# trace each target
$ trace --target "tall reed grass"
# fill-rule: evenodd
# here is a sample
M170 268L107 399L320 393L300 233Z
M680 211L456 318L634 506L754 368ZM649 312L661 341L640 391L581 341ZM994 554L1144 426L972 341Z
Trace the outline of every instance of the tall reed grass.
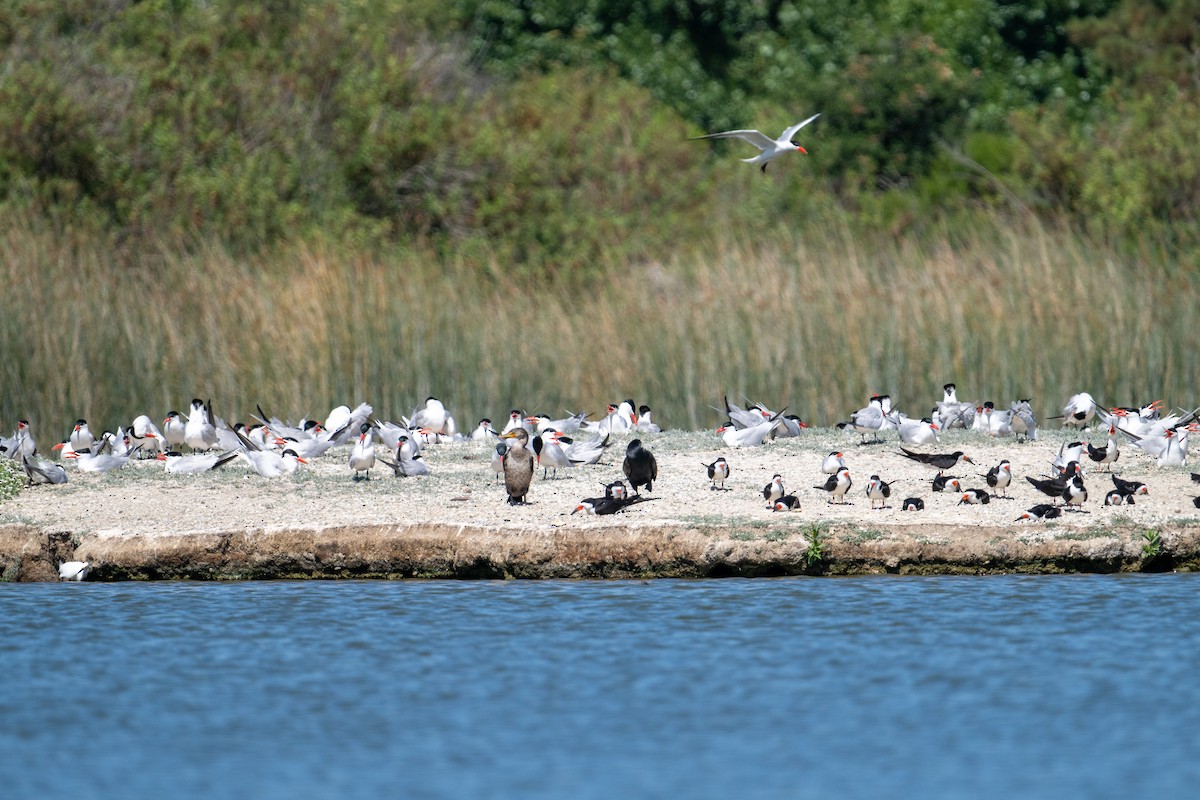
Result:
M466 430L482 416L502 417L512 406L556 415L566 409L603 413L604 403L628 397L651 404L661 425L695 428L719 424L721 395L783 406L817 424L832 424L863 405L871 392L887 392L911 414L926 414L948 380L958 383L960 399L1007 401L1031 396L1041 415L1055 414L1069 395L1086 389L1107 405L1163 399L1185 407L1197 402L1196 330L1200 330L1196 277L1157 257L1121 255L1072 233L992 216L969 231L947 229L934 236L863 238L835 221L757 243L720 231L691 251L602 265L606 279L581 287L508 278L501 266L420 251L382 256L345 246L297 245L256 260L241 260L220 249L186 255L160 253L119 261L102 245L15 226L3 232L0 331L0 431L30 418L45 448L82 415L96 428L126 424L140 412L160 419L170 408L185 410L191 397L213 398L216 411L230 421L248 418L257 404L280 417L324 416L333 405L367 400L386 418L408 413L430 393L444 400Z

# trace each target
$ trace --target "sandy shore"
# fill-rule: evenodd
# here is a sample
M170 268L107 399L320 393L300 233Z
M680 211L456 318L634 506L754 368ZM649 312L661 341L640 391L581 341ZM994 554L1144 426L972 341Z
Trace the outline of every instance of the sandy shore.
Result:
M602 483L617 479L628 435L616 441L605 464L561 470L558 479L535 479L526 506L509 507L489 465L491 451L483 445L450 444L427 447L424 456L435 473L427 478L396 479L387 468L373 471L371 481L352 481L344 447L334 450L290 479L265 480L236 466L200 475L170 475L152 460L104 476L72 473L68 485L34 487L0 506L0 574L6 580L54 580L63 560L90 561L92 580L386 577L525 578L691 577L895 573L1092 572L1188 569L1200 564L1200 512L1191 503L1195 493L1187 468L1160 469L1141 453L1127 447L1115 469L1124 478L1146 482L1151 492L1132 506L1104 507L1103 496L1113 486L1107 473L1089 470L1085 508L1050 522L1016 521L1026 508L1046 500L1023 477L1044 475L1061 444L1080 435L1046 430L1038 443L994 440L969 432L953 432L926 452L963 450L978 463L955 469L964 487L987 488L983 473L1004 457L1013 463L1012 499L997 498L986 505L959 505L960 494L932 492L933 472L902 457L893 433L884 444L860 445L858 435L826 429L757 447L729 450L713 432L673 432L642 437L659 461L660 477L647 501L607 518L572 513L580 499L602 493ZM854 481L845 506L826 503L820 461L834 448L843 451ZM760 491L776 472L803 504L796 512L767 511ZM862 490L873 473L895 484L888 509L871 509ZM725 456L734 469L725 491L712 491L702 463ZM910 495L924 499L925 511L904 512L899 502Z

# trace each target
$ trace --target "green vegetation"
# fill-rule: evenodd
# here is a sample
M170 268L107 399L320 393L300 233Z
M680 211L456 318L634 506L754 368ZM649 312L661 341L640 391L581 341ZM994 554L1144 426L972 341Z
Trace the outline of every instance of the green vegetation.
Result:
M826 542L824 525L815 523L807 527L806 533L809 543L805 556L805 563L807 568L812 569L819 567L825 558L825 548Z
M0 280L0 425L26 415L52 436L81 414L105 428L211 396L223 417L244 418L258 402L273 413L323 415L333 405L367 399L394 417L431 392L448 400L463 426L513 405L597 410L620 394L651 402L666 425L705 427L722 392L774 401L818 423L836 421L874 390L918 403L946 379L999 402L1031 395L1044 413L1083 388L1114 405L1163 396L1187 404L1198 389L1187 339L1197 324L1200 164L1194 129L1200 108L1195 17L1200 0L1146 3L1141 0L873 0L755 3L731 0L622 2L363 0L357 3L28 0L0 3ZM818 110L823 115L802 137L810 153L761 173L734 160L748 145L688 142L701 131L752 126L772 133Z
M17 496L27 483L27 479L22 467L16 461L6 458L0 458L0 503Z
M1142 556L1144 560L1148 561L1157 557L1162 552L1163 543L1159 531L1154 529L1145 531L1142 535L1144 542L1142 549Z

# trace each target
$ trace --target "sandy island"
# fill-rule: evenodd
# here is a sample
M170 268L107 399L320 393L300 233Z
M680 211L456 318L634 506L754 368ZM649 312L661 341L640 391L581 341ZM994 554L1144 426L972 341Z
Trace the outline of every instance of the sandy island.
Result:
M289 479L265 480L237 465L201 475L166 475L160 462L146 461L106 475L72 473L66 486L35 486L0 506L0 575L7 581L57 581L59 563L75 560L91 562L88 580L368 578L680 578L795 575L1044 573L1187 570L1200 567L1200 513L1191 502L1197 491L1186 468L1162 468L1128 445L1115 468L1123 478L1146 482L1151 494L1137 497L1136 505L1103 506L1111 482L1107 472L1088 469L1089 498L1081 510L1049 522L1016 520L1027 507L1047 501L1023 477L1045 475L1060 445L1081 435L1052 429L1027 444L959 430L943 436L940 444L914 448L927 452L964 451L978 463L953 470L965 488L987 488L983 474L1003 458L1013 463L1012 497L980 505L959 505L960 494L931 491L932 471L901 457L894 432L881 444L861 445L858 435L824 428L752 448L729 450L712 431L663 433L641 437L658 458L660 479L646 501L610 517L571 513L580 499L602 494L602 484L622 477L620 465L629 435L617 438L604 464L561 470L557 479L535 478L526 506L510 507L489 465L491 449L471 442L430 446L423 452L434 473L426 478L397 479L387 467L374 470L370 481L353 481L341 446ZM820 462L834 448L843 452L854 481L846 506L826 503ZM803 505L794 512L767 511L760 491L777 472ZM887 509L871 509L863 489L873 473L895 486ZM727 458L733 469L725 491L711 490L703 465L719 456ZM902 498L922 497L925 511L901 511Z

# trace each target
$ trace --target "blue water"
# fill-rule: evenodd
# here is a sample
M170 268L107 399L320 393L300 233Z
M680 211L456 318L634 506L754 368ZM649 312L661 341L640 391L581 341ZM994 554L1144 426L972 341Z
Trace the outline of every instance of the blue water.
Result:
M1200 790L1200 692L1197 682L1200 575L960 577L617 582L305 582L0 585L0 797L725 798L1194 798Z

